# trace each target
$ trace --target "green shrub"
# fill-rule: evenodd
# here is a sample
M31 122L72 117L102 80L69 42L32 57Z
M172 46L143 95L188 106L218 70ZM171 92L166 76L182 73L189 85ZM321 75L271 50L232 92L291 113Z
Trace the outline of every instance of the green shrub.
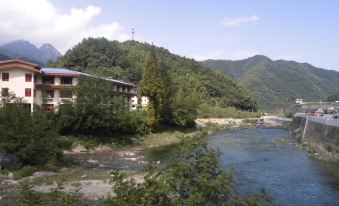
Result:
M10 172L6 169L2 169L0 165L0 175L2 175L7 176L9 173Z
M74 141L75 141L75 138L70 136L64 136L59 138L57 143L59 148L64 150L68 150L72 149Z
M38 170L34 167L32 166L27 165L29 166L25 166L21 168L18 172L18 173L21 177L25 177L30 176L35 172Z
M293 118L294 114L291 112L289 112L286 116L286 118Z
M221 167L219 160L219 151L209 149L205 146L198 147L192 152L186 153L186 156L181 156L183 159L174 160L165 170L157 170L151 165L147 168L143 183L137 183L134 178L128 179L118 171L112 171L111 173L114 184L115 197L109 197L104 200L104 205L143 205L152 206L161 205L165 206L184 205L232 205L236 206L251 205L262 205L270 202L270 197L263 191L260 193L247 196L239 196L234 192L233 185L233 173L224 171Z
M0 108L0 150L18 155L25 165L42 165L51 160L55 160L61 157L62 153L58 147L57 142L59 137L54 127L47 114L41 110L34 111L33 114L26 108L19 104L10 104Z
M201 118L256 118L260 117L260 113L256 112L247 111L237 110L236 108L232 107L227 107L223 108L218 106L211 106L207 104L201 104L198 110L198 116Z

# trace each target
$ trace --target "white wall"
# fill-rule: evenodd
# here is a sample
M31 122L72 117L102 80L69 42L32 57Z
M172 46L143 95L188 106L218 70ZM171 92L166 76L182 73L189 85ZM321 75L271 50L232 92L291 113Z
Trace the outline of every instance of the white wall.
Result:
M17 97L23 97L24 101L31 104L31 109L33 109L34 97L34 72L29 71L20 69L12 69L8 70L2 70L0 73L0 91L4 88L8 88L10 93L14 93ZM9 73L9 81L2 81L2 73ZM25 74L32 74L32 81L30 82L25 82ZM26 88L30 88L32 92L31 93L31 97L25 97L25 90Z

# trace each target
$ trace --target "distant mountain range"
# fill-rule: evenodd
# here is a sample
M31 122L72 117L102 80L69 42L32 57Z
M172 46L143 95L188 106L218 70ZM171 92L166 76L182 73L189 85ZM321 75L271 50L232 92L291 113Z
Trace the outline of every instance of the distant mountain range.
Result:
M306 63L298 63L294 61L290 61L280 60L274 61L265 56L259 55L247 59L235 61L225 60L211 60L201 61L204 65L221 71L230 76L244 86L251 90L257 98L262 109L271 111L287 105L293 103L296 98L302 98L307 101L315 101L326 100L327 95L334 90L339 88L339 72L318 68Z
M34 45L28 41L24 40L20 40L16 41L10 42L0 47L0 60L4 60L9 59L18 58L37 63L37 64L42 65L46 64L49 60L56 61L59 56L60 58L61 54L61 53L50 44L47 43L42 45L39 49Z

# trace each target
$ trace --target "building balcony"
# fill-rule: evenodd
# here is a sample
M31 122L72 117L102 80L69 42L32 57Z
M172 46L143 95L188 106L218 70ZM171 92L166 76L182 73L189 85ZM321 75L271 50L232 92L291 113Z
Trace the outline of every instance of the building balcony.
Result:
M43 98L43 102L48 104L49 103L53 103L54 102L54 98Z
M71 98L60 98L59 101L60 104L69 104L73 102L73 99Z
M64 89L73 88L77 85L67 84L61 84L63 85L59 84L60 85L52 84L54 85L50 84L37 84L34 86L38 89Z

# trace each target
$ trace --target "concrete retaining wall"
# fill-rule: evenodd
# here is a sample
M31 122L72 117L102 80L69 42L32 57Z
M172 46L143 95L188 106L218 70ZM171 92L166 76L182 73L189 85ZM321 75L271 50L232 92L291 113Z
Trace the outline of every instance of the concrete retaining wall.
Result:
M313 121L309 119L301 117L294 117L291 127L304 144L308 145L309 149L317 153L317 157L321 159L329 161L333 161L339 163L339 127L328 125Z

